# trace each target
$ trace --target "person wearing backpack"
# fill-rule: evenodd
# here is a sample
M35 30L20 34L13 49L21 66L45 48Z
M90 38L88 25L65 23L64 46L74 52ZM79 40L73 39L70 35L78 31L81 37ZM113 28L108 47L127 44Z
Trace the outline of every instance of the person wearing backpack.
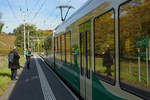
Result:
M8 66L11 70L11 80L15 80L16 78L17 73L17 69L19 69L20 68L19 61L20 56L19 55L17 51L16 52L16 47L14 46L13 50L9 52L11 53L8 54L8 58L9 66Z
M30 69L30 64L31 52L31 48L29 48L27 54L27 69Z

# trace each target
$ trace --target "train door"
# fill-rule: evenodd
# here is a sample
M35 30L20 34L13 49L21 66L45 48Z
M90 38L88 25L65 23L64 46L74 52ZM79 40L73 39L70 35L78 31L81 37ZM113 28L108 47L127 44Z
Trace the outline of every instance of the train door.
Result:
M84 96L84 99L89 100L93 99L91 98L92 93L91 90L92 92L91 82L92 84L91 80L91 76L90 72L91 66L91 54L90 50L91 52L90 46L91 48L91 40L90 36L91 38L90 25L90 21L87 22L82 25L81 24L80 30L81 28L80 33L80 92L83 98Z

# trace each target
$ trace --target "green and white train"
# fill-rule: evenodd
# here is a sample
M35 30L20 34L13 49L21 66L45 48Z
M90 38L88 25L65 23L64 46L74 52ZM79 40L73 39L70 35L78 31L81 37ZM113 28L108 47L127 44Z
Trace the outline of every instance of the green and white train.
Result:
M55 31L45 39L44 45L46 57L44 59L67 84L78 94L85 100L137 100L150 100L150 57L149 59L150 52L149 48L150 44L149 39L150 35L150 0L89 0L76 12L70 17L55 29ZM103 55L108 47L112 55L112 62L110 65L108 60ZM108 67L110 72L108 75Z

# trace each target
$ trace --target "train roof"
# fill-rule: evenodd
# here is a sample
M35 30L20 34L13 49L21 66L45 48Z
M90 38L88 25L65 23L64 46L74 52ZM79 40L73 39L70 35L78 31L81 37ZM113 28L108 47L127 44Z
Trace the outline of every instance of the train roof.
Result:
M73 23L77 20L81 18L87 14L89 12L90 12L96 8L100 5L106 2L109 2L113 8L114 5L118 7L119 5L120 4L126 1L129 1L127 0L88 0L87 2L74 13L65 21L59 25L55 28L55 34L57 35L59 33L65 32L67 26L68 26Z

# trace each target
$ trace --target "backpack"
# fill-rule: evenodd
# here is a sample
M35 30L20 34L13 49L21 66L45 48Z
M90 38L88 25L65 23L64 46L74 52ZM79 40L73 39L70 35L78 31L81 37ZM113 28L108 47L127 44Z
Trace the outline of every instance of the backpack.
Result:
M8 56L8 60L9 62L13 62L14 58L14 52L10 52Z

